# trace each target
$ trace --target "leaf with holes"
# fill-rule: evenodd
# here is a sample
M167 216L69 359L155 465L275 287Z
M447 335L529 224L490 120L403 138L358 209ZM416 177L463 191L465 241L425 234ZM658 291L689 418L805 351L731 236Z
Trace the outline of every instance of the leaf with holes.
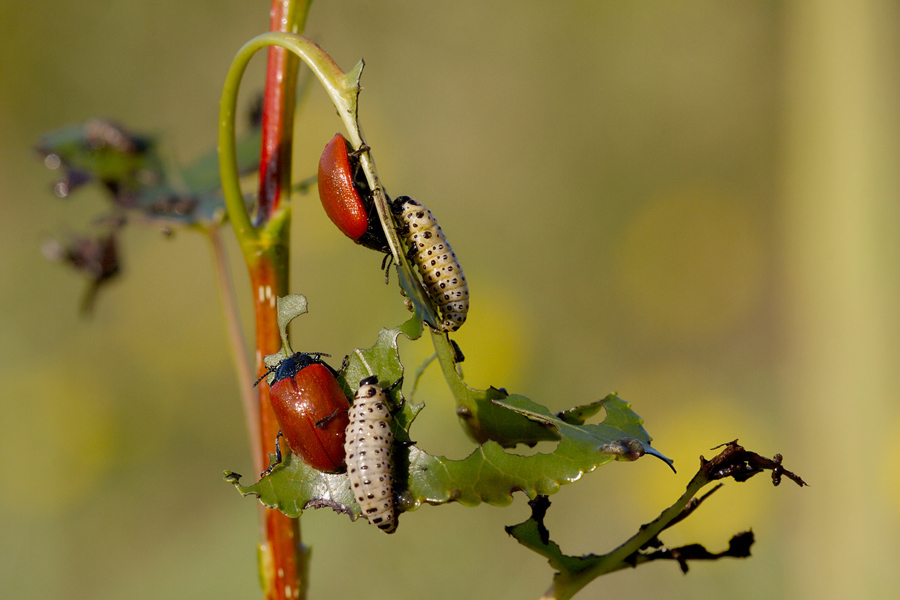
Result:
M497 442L487 441L461 461L430 455L410 443L409 429L422 406L402 402L399 386L390 393L395 410L391 426L396 440L393 452L395 493L401 510L413 510L423 504L441 504L454 501L471 507L483 502L497 506L511 504L513 491L521 491L531 498L556 493L561 485L573 482L602 465L615 460L635 460L647 452L672 463L650 446L650 437L643 428L641 418L631 410L631 406L613 394L594 403L555 415L542 406L522 396L507 394L499 390L487 391L498 414L504 411L534 424L557 442L553 452L523 456L502 448ZM330 507L355 519L359 514L359 508L351 494L346 475L332 475L319 472L288 455L283 462L255 485L241 486L238 476L229 473L229 480L244 494L257 495L262 503L296 517L306 508ZM381 385L387 387L404 373L396 346L397 335L414 332L418 322L415 317L401 327L382 331L373 348L353 351L338 381L349 395L364 377L376 375ZM600 424L586 424L583 420L603 410L605 419Z

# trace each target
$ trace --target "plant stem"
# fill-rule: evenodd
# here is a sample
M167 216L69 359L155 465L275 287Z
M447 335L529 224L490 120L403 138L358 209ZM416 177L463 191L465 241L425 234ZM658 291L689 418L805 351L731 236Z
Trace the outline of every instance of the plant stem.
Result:
M292 144L298 59L281 48L269 48L264 105L258 193L257 225L265 227L279 208L284 197L290 194ZM266 600L288 600L306 597L309 550L302 544L299 519L292 519L273 509L265 509L266 540L260 547L261 565L260 573ZM264 373L263 356L277 352L281 344L276 311L276 297L288 294L289 270L289 221L284 221L282 226L265 232L272 235L272 244L258 254L258 261L248 260L254 303L257 341L256 364L258 376ZM310 1L272 0L270 30L298 33L305 24ZM268 386L259 386L259 428L261 439L261 453L274 452L274 443L279 427L270 403Z
M292 519L277 510L264 509L266 540L260 546L260 574L266 599L271 600L288 600L305 597L307 564L309 552L302 544L299 519ZM278 251L280 247L274 247L272 253L261 254L256 262L248 264L253 294L257 336L257 358L258 372L264 372L262 357L276 352L282 347L277 324L276 297L287 293L287 265L286 254ZM274 442L279 426L271 408L268 385L258 385L260 416L259 427L265 452L274 452Z
M290 194L292 142L297 75L299 64L298 57L282 48L274 46L269 48L262 125L262 144L260 157L257 223L265 223L278 208L284 195ZM303 30L308 12L309 2L298 3L293 0L273 0L271 11L270 31L279 31L297 34Z
M362 62L347 74L343 73L330 56L314 43L298 34L308 10L308 3L274 0L272 16L273 26L287 31L271 32L254 37L239 50L227 75L220 103L219 140L220 173L226 205L250 275L256 319L257 343L256 363L258 375L264 372L263 357L278 351L280 343L276 314L276 298L288 293L288 267L290 204L283 201L290 190L290 156L297 60L270 54L263 122L263 152L261 157L259 199L256 224L251 223L240 188L235 151L234 127L238 88L248 62L259 49L277 45L302 59L325 88L348 132L348 138L356 149L364 146L364 138L357 120L357 101ZM260 545L260 571L267 599L305 597L308 551L302 546L298 521L268 509L265 513L266 542ZM396 233L392 228L385 195L379 184L373 163L366 150L360 159L369 182L376 194L376 206L395 258L404 263ZM259 404L261 443L264 453L273 450L278 426L270 407L267 386L259 386Z
M554 578L553 583L540 600L567 600L593 580L602 575L632 566L626 560L666 528L673 520L677 518L700 489L711 482L701 468L688 484L686 490L678 500L660 514L656 519L642 526L637 533L611 552L600 557L590 567L574 573L558 573Z
M216 274L216 279L223 310L232 358L240 392L255 471L262 471L264 467L258 426L259 414L256 395L253 389L254 379L247 359L248 355L246 342L242 330L239 313L235 298L233 282L230 273L226 252L219 233L219 222L210 225L206 232L212 248Z

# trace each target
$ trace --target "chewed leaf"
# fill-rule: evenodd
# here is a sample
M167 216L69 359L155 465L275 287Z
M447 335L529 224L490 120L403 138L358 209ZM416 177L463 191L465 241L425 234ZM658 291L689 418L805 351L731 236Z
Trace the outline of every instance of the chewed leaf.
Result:
M532 446L541 441L554 441L559 439L557 431L536 419L522 418L529 416L510 409L517 401L531 402L523 396L509 393L505 390L491 387L486 390L473 389L463 383L464 389L461 395L457 395L457 414L474 440L481 443L493 441L508 449L519 443ZM504 404L505 400L514 404Z
M376 375L381 386L387 389L404 376L403 366L400 362L397 346L397 337L402 334L408 336L421 334L421 321L413 317L401 326L393 329L382 329L374 346L367 349L356 349L349 356L345 367L338 377L338 381L348 397L353 397L362 379ZM416 415L423 408L424 404L412 405L402 400L401 385L389 393L394 407L392 427L395 438L398 442L404 443L409 441L408 431Z
M282 462L254 486L241 486L239 474L226 473L226 477L245 495L256 494L264 505L280 510L289 516L299 516L303 509L329 507L336 511L350 515L354 520L360 516L360 509L351 492L346 474L330 474L319 471L298 460L286 449ZM381 331L374 346L367 349L357 349L350 355L337 380L347 396L352 398L362 379L376 374L381 385L387 389L404 375L397 348L397 337L402 334L421 335L421 323L414 318L394 329ZM394 410L391 426L396 442L393 450L395 465L408 463L409 428L416 415L425 405L412 406L402 400L400 385L388 393ZM290 320L306 312L305 298L300 295L278 299L280 322L283 318L285 327ZM283 351L264 358L265 364L271 368L286 355Z
M519 444L532 446L541 441L554 441L559 438L552 429L494 402L502 399L519 397L508 393L504 388L491 387L486 390L479 390L471 387L464 381L458 363L461 350L450 342L446 334L431 334L441 369L456 403L456 412L467 434L478 444L493 441L508 449Z
M232 482L243 495L257 495L261 503L270 508L276 509L291 517L298 517L304 508L316 508L329 507L336 511L350 515L355 520L360 514L358 507L355 503L345 474L330 474L319 471L307 465L288 451L283 454L281 463L272 469L270 473L254 485L245 487L240 484L241 475L229 471L225 472L226 481ZM355 513L351 506L356 507Z
M301 294L290 294L283 297L277 297L277 316L279 332L284 341L287 337L287 328L291 321L308 312L308 302L305 296Z
M505 528L520 544L545 557L556 572L553 578L553 583L545 597L570 598L587 584L601 575L659 560L672 560L677 562L683 573L687 573L689 561L703 560L708 561L730 557L743 558L750 556L750 549L754 542L753 531L742 531L730 538L727 549L717 552L708 551L705 546L695 543L674 547L667 547L659 537L662 532L690 517L709 497L721 487L721 482L700 497L696 494L706 485L725 478L732 478L741 482L765 471L770 471L773 485L777 487L785 476L802 488L806 484L802 478L784 467L782 455L777 454L769 458L743 448L735 441L720 446L721 452L710 460L700 457L700 468L688 484L685 492L670 506L664 509L657 518L640 526L635 534L607 554L591 554L572 556L564 554L558 544L552 541L544 520L550 504L547 496L539 496L531 501L532 515L526 522ZM581 420L572 416L576 413L586 414L594 410L588 406L562 413L571 420ZM609 414L603 425L616 420L607 398L604 404ZM631 421L627 414L620 411L618 416Z
M578 407L553 415L543 406L521 396L511 396L504 400L494 400L495 404L506 407L533 420L556 428L562 437L563 443L567 440L574 440L585 449L594 448L619 460L635 460L645 453L653 455L662 460L672 468L672 461L654 449L649 445L652 439L642 426L643 420L631 410L631 404L623 401L615 394L610 394L605 398L590 404ZM584 420L598 412L602 407L606 412L606 418L599 424L585 424Z
M174 168L166 163L155 139L146 135L133 133L113 121L93 117L81 124L69 126L46 134L39 141L36 147L49 169L61 171L53 186L54 192L59 198L67 198L78 188L92 182L101 183L110 196L117 215L153 226L176 227L206 226L220 222L225 218L224 199L219 189L217 152L215 148L194 165L173 176ZM260 127L259 123L252 125L242 140L238 140L239 148L246 148L239 167L242 173L256 171L259 159L251 154L259 149Z
M658 560L672 560L678 563L683 574L688 572L688 561L704 560L709 561L728 557L739 558L749 557L754 538L752 531L743 531L733 536L729 541L728 548L714 554L700 544L689 544L676 548L666 547L660 542L640 549L620 563L610 559L610 555L587 554L580 556L565 555L558 544L552 540L544 523L544 517L551 502L545 497L541 496L530 502L533 515L525 522L505 528L506 532L524 546L548 559L550 566L557 571L553 578L558 597L569 597L585 584L576 581L580 576L592 569L599 571L592 578L627 566L632 568L638 565Z
M414 510L422 504L441 504L455 501L468 506L484 503L500 506L511 504L514 491L521 491L530 498L556 493L561 485L573 482L602 465L615 460L635 460L646 453L653 453L672 465L670 461L649 446L650 438L631 406L613 394L599 401L554 415L545 407L525 397L494 388L483 391L469 389L456 372L451 384L455 395L461 395L474 407L479 427L507 441L557 441L554 451L525 456L506 450L495 440L487 439L467 457L458 461L431 455L412 444L409 429L424 404L412 405L402 399L401 386L393 386L404 374L396 340L401 334L413 337L422 334L421 317L415 315L400 327L382 330L372 348L353 350L337 378L346 395L352 398L362 379L375 375L381 387L388 388L392 414L391 427L395 440L392 451L395 494L400 512ZM239 476L229 475L229 479L244 495L256 495L265 506L280 510L290 516L297 516L306 508L328 507L356 518L361 514L345 474L324 474L287 454L283 461L255 485L241 486ZM294 309L288 309L288 302L280 298L279 307L284 309L286 319L306 310L300 296L296 298ZM586 419L602 411L606 413L600 424L585 424ZM436 344L438 352L452 351L449 344ZM278 357L269 356L266 364Z
M165 179L163 166L157 152L155 142L151 137L133 134L114 122L94 117L81 124L59 129L44 135L37 144L37 151L45 157L45 164L52 169L64 167L64 180L77 184L66 187L63 194L58 186L56 194L65 197L74 188L92 179L99 180L115 193L122 189L133 191L143 186L163 184Z
M453 460L428 454L412 444L396 443L393 451L395 491L400 501L399 510L414 510L423 503L440 504L455 501L467 506L474 506L484 502L498 507L511 504L514 491L521 491L530 498L556 493L562 485L573 482L602 465L617 459L635 460L649 447L649 437L642 428L640 419L625 402L612 394L599 403L606 412L606 419L598 425L572 425L549 413L547 409L521 396L507 396L502 406L530 420L539 421L557 436L559 442L552 453L523 456L505 450L497 443L488 441L463 460ZM236 478L231 479L241 493L257 495L266 506L281 510L290 516L298 516L303 509L327 506L356 518L360 511L353 498L345 475L322 474L299 461L286 460L256 485L242 486ZM399 441L408 440L408 427L421 406L411 407L405 405L391 425ZM359 371L365 363L360 359L359 365L347 369L354 379L366 370ZM397 330L382 331L380 343L396 337ZM392 401L398 402L394 389Z
M67 241L47 240L42 247L45 257L50 260L67 264L83 275L89 282L82 304L82 314L90 314L99 289L118 276L120 272L120 265L116 232L114 230L94 237L71 235Z

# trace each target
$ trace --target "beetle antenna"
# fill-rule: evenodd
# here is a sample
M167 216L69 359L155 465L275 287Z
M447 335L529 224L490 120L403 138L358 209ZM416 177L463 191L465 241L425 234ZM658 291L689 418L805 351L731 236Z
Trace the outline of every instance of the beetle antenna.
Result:
M253 387L255 387L265 378L269 375L276 370L276 369L269 366L266 366L266 372L261 376L254 382Z

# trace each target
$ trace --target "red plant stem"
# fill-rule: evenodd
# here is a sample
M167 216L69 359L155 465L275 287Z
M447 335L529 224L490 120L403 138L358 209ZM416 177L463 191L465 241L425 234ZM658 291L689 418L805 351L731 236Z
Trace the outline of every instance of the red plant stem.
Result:
M264 509L264 517L266 541L261 550L261 573L266 600L291 600L305 597L307 549L303 546L300 534L299 520L289 518L277 510ZM270 254L264 254L250 269L256 319L258 372L260 376L266 371L261 361L262 356L278 352L281 346L276 313L276 296L286 294L287 270L277 267ZM279 428L269 400L269 387L264 384L259 386L260 428L264 452L273 453L275 437Z
M300 59L281 48L269 48L263 115L262 144L260 159L257 225L266 225L290 189L292 136L297 74ZM307 550L302 544L298 519L292 519L275 510L264 509L265 539L260 549L260 573L266 600L291 600L306 597L306 579ZM256 367L260 376L266 371L261 357L277 352L281 345L276 309L276 298L288 293L289 228L285 226L277 243L260 253L257 261L248 262L254 301L257 341ZM270 403L268 385L259 385L260 432L263 455L274 452L274 443L279 427ZM297 31L296 4L293 0L272 0L270 27L272 31Z
M291 180L291 146L296 96L296 86L299 58L281 47L269 47L262 127L262 145L259 174L259 197L257 217L258 224L265 223L278 208L284 194L289 193ZM270 31L295 31L299 28L290 14L293 2L289 0L273 0L271 11Z

